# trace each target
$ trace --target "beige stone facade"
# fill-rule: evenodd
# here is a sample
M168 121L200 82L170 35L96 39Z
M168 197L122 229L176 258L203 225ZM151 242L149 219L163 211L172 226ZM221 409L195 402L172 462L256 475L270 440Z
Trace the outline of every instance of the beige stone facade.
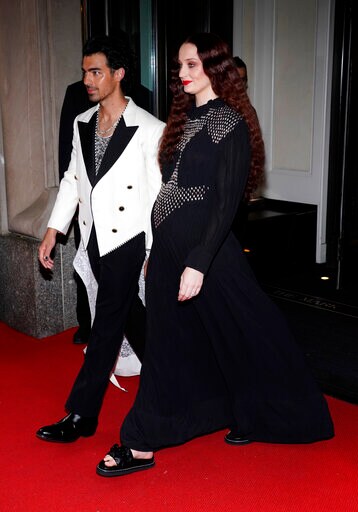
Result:
M67 85L79 79L81 75L81 22L80 1L73 0L0 0L0 59L2 71L0 81L0 107L1 111L0 140L0 253L1 257L0 288L2 303L0 319L25 332L40 337L60 331L76 323L75 314L75 291L72 268L69 263L74 255L72 240L60 247L52 279L46 278L39 272L37 260L37 246L44 233L57 191L58 179L57 155L58 151L58 133L60 110ZM48 309L46 315L41 314L41 301Z

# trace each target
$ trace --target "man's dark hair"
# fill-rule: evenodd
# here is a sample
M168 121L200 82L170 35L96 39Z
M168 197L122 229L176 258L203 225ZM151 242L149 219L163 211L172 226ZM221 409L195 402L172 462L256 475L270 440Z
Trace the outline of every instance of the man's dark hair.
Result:
M232 58L233 59L235 63L237 68L243 69L245 70L245 74L242 78L246 88L248 87L248 79L247 68L245 63L240 57L236 56Z
M240 57L237 56L233 57L233 58L237 67L239 68L243 68L247 69L245 62L240 58Z
M126 92L130 88L131 78L131 67L132 56L130 47L127 36L124 34L119 37L107 36L96 36L88 40L84 45L82 53L83 57L92 55L96 53L103 53L106 58L108 67L112 70L116 70L122 67L125 71L125 75L121 83Z

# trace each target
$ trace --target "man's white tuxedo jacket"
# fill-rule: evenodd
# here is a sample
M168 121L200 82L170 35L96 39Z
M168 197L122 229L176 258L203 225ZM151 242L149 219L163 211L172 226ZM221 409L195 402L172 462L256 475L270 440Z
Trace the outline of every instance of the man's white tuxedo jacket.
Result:
M93 223L96 231L100 255L105 255L144 231L146 235L146 248L150 249L152 241L150 221L150 213L161 184L161 175L158 163L158 144L165 124L139 107L130 98L121 120L112 136L97 174L95 174L94 145L97 105L76 117L74 123L73 146L70 164L61 181L56 201L47 226L66 234L78 205L80 210L78 218L83 244L87 247Z

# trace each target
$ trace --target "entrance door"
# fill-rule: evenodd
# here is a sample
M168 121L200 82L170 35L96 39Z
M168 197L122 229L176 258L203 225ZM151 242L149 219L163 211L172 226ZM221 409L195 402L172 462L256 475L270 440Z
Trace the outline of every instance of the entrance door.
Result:
M157 18L158 44L159 74L158 78L159 98L159 115L164 121L167 117L171 99L169 93L168 86L170 78L173 59L177 52L181 43L191 34L201 32L212 32L218 35L232 47L233 33L233 0L182 0L179 2L171 2L167 0L152 0L156 6Z
M157 38L155 21L155 14L153 10L153 0L81 0L82 12L83 41L91 37L105 35L126 38L130 46L133 56L131 83L130 91L124 91L131 96L138 105L150 112L157 115L158 109L157 84L157 70L158 66L156 49L157 45Z
M336 270L336 288L340 290L348 290L356 286L358 279L358 183L357 160L358 128L358 99L357 95L358 87L358 6L356 0L337 0L336 4L332 96L331 141L329 179L327 229L328 237L327 256L329 265Z
M233 0L183 0L179 3L166 0L104 0L100 2L96 0L82 0L83 40L98 35L127 36L135 57L134 84L131 94L136 103L166 122L171 99L168 94L168 88L172 59L180 44L186 37L194 32L215 32L225 40L228 44L232 46L233 20Z

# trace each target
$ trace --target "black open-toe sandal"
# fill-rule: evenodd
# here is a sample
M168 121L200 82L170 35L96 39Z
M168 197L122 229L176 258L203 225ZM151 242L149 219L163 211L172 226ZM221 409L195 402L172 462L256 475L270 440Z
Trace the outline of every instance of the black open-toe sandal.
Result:
M127 447L116 444L113 445L108 453L114 460L116 464L115 466L107 467L104 460L103 460L98 464L96 470L97 474L105 477L120 476L142 470L148 469L154 466L154 457L147 459L134 459L131 450Z

